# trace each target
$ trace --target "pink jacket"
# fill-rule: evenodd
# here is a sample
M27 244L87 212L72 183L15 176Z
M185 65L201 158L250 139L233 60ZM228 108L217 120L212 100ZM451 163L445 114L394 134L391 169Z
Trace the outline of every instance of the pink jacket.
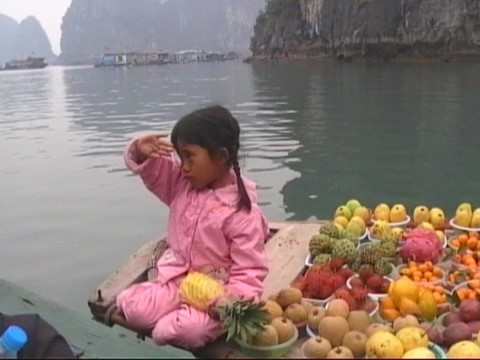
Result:
M188 180L183 177L179 158L175 155L158 159L148 159L140 165L136 162L135 153L137 139L133 139L125 150L124 159L128 168L140 176L148 189L170 208L167 235L168 249L157 263L159 283L165 283L191 271L201 271L215 276L225 283L229 294L251 298L261 297L263 290L263 281L268 273L264 244L268 233L268 225L257 203L256 185L246 178L242 178L252 203L252 212L237 211L238 190L236 184L214 190L210 189L198 190L193 188Z

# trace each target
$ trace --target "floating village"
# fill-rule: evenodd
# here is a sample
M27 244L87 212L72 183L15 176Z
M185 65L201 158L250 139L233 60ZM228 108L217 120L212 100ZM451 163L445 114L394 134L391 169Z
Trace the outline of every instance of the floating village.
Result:
M103 54L95 65L95 67L111 67L134 66L160 65L171 64L182 64L198 62L212 62L237 60L240 56L235 52L230 52L224 53L207 51L189 50L184 50L176 52L169 52L161 50L156 51L140 52L111 52Z

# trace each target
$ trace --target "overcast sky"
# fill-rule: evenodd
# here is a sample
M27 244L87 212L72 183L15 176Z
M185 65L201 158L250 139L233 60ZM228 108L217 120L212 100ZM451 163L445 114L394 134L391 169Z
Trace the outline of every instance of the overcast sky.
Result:
M62 19L66 12L72 0L0 0L0 13L13 18L19 22L31 15L37 18L45 30L52 46L52 51L58 55L60 51L61 27Z

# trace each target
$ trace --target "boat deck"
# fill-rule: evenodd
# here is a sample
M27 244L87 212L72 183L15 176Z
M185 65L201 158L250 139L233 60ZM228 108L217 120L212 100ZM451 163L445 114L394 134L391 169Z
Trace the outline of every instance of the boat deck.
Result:
M305 260L308 254L308 244L312 236L317 233L323 221L316 221L312 222L270 222L271 235L266 244L267 259L270 271L265 281L265 288L264 297L274 294L289 286L305 268ZM155 239L141 247L129 260L98 287L87 301L95 319L110 326L117 325L136 332L143 337L148 337L150 334L141 333L126 323L125 319L111 312L116 297L122 290L135 283L148 280L149 267L152 263L152 258L158 246L165 247L164 239ZM194 353L199 358L243 358L247 356L221 339ZM307 339L303 336L286 358L301 358L300 350L301 344Z

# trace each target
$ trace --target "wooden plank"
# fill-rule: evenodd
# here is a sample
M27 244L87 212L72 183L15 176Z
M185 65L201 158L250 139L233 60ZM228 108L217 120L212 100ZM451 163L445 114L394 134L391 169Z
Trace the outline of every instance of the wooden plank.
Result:
M93 315L99 319L103 316L110 305L114 304L117 295L124 289L135 283L146 280L146 273L156 247L160 241L165 241L165 239L160 238L151 241L144 245L134 254L117 270L98 287L97 287L88 300L88 304Z
M304 224L294 224L284 228L278 232L270 239L266 245L267 258L269 269L269 273L265 281L265 289L264 293L266 297L276 293L290 284L304 268L305 260L308 255L308 245L311 238L314 234L318 233L320 227L319 224L309 223Z
M35 294L6 281L0 279L0 311L7 315L34 313L38 314L58 330L66 339L75 353L87 358L112 358L116 357L127 358L194 358L191 353L169 346L162 347L136 339L131 335L120 333L117 329L109 328L94 321L90 317L79 314L59 305L46 300Z
M307 221L293 221L273 222L269 222L269 226L271 231L278 231L287 227L294 224L314 224L321 225L327 222L327 220L309 220Z

